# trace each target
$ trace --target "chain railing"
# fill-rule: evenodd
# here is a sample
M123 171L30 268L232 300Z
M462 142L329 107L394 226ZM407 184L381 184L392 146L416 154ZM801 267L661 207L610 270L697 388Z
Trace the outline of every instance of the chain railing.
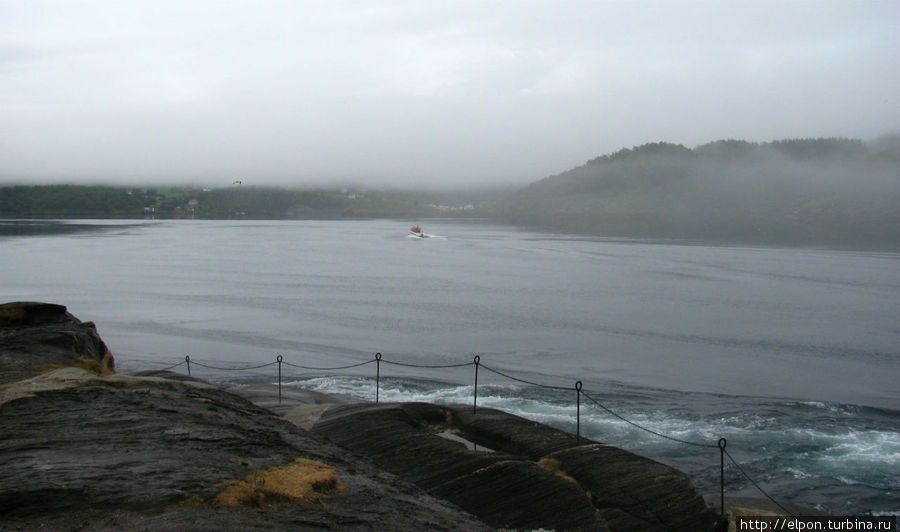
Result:
M184 365L188 376L192 376L191 365L219 371L247 371L265 368L277 365L278 403L282 404L282 366L311 371L340 371L357 368L371 364L376 364L375 383L375 404L380 403L381 363L399 367L421 369L453 369L474 366L473 414L477 414L478 387L479 368L514 382L543 389L558 391L572 391L572 387L544 384L521 378L482 363L480 355L474 355L472 362L440 365L413 364L385 359L379 351L373 359L348 365L320 367L296 364L286 361L280 353L274 362L240 367L226 367L211 365L193 360L187 355L183 361L150 373L163 373ZM579 380L573 385L576 396L576 445L581 443L581 422L582 396L606 413L636 428L658 437L682 444L701 448L718 449L720 457L720 514L725 515L725 456L735 467L758 491L790 517L798 517L779 503L761 487L731 455L726 449L727 442L726 438L720 438L714 443L695 442L679 438L656 431L626 418L608 407L583 390L583 383Z

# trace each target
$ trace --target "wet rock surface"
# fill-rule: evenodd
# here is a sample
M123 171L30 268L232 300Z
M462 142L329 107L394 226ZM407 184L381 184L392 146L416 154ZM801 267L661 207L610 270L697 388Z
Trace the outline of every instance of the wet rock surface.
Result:
M413 482L431 494L447 499L494 527L525 529L587 530L674 530L697 531L718 529L722 524L682 472L626 451L582 439L550 427L495 410L479 409L476 415L469 407L450 407L418 403L376 405L339 405L324 412L312 431L371 459L378 465ZM447 432L493 452L480 452L440 435Z
M253 401L192 378L164 371L130 376L112 374L112 356L91 322L81 323L61 305L13 302L0 308L0 530L245 530L249 529L344 530L488 530L492 527L525 530L713 530L720 524L682 473L656 462L499 411L420 404L330 404L331 397L304 391L291 405L281 405L265 390L246 391ZM260 473L291 470L290 482L312 491L315 497L303 499L274 485L279 476ZM326 486L288 467L300 463L337 479ZM221 507L223 491L235 488L237 507Z
M614 447L597 444L590 444L563 450L550 454L547 458L558 462L558 468L573 478L583 489L591 494L591 499L599 514L612 530L709 530L715 527L716 517L708 510L704 499L693 488L688 478L681 472L659 463Z
M322 440L240 397L198 382L160 377L94 376L80 369L70 368L0 387L0 423L4 428L0 441L0 514L7 526L21 526L86 524L92 529L150 529L235 530L265 526L345 530L349 529L442 530L483 530L482 523L442 500L422 494L421 490ZM242 477L252 472L284 464L298 458L313 459L333 467L345 489L311 504L299 505L269 495L260 508L217 508L213 503L224 482Z
M51 364L66 366L78 363L102 371L113 372L114 361L111 353L97 332L94 323L80 321L67 311L65 306L56 304L35 302L13 302L0 305L0 384L31 377L40 373L41 367Z
M59 305L40 303L0 304L0 508L0 530L236 530L259 529L334 530L485 530L486 525L446 501L424 494L421 489L314 435L242 397L186 376L154 371L141 376L111 375L112 357L91 322L82 323ZM236 508L220 508L218 497L226 487L254 473L293 463L296 459L314 460L335 474L340 486L303 505L265 485L249 485L250 501ZM303 488L319 489L314 480Z

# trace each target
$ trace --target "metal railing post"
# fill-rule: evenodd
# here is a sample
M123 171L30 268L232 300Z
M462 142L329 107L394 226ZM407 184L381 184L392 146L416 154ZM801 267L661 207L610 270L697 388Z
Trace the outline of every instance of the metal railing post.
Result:
M188 377L189 376L191 376L190 362L190 358L188 354L187 356L186 354L185 359L187 370Z
M725 510L724 487L725 483L724 476L724 462L725 448L727 444L727 440L721 437L718 441L718 445L720 452L720 511L722 516L725 517Z
M278 401L280 405L282 402L282 366L283 356L279 354L276 359L278 364Z
M580 445L580 401L582 386L582 381L578 380L575 384L575 388L577 393L576 414L576 444Z
M477 414L477 402L478 380L478 371L480 363L480 356L475 354L474 359L475 373L474 386L473 409L473 414Z
M383 355L379 352L375 354L376 368L376 404L380 403L379 402L380 376L380 363Z

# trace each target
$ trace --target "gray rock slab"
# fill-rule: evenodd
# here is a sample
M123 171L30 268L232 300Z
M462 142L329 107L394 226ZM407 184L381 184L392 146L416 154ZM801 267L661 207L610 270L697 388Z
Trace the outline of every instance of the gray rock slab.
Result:
M325 410L312 432L328 437L331 441L372 459L376 464L457 505L497 528L573 530L667 530L698 531L722 529L723 523L708 507L683 473L652 460L615 448L582 439L550 427L497 410L447 406L420 403L341 405ZM493 449L492 453L476 452L468 442ZM459 435L463 442L447 438L447 433Z
M114 369L114 361L111 353L97 332L93 322L82 322L69 313L63 305L35 302L12 302L0 304L0 384L31 377L39 373L41 367L47 364L70 365L78 360L91 361L110 370Z
M79 526L92 529L236 530L245 528L363 530L484 530L483 523L444 500L426 495L422 490L323 440L243 398L197 381L159 377L97 376L73 367L0 387L0 512L3 522L30 529L42 525L64 528ZM183 504L189 500L211 501L221 489L216 485L267 468L292 462L296 458L309 458L332 466L347 489L316 503L301 505L281 501L276 509L196 507Z

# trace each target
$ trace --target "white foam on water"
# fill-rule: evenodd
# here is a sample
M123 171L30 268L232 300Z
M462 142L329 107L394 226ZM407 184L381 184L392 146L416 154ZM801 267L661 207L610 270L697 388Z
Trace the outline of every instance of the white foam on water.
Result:
M696 449L643 430L636 425L679 440L714 446L720 437L727 437L728 448L758 482L774 481L773 473L780 470L783 481L810 482L836 482L854 489L892 490L899 487L888 473L900 466L900 433L883 430L850 430L837 424L818 427L784 426L790 419L760 412L739 412L711 417L696 416L689 413L639 410L614 403L606 406L629 421L618 418L594 404L582 402L580 415L581 433L585 437L615 445L677 466L698 468L694 474L707 475L702 456ZM515 384L479 385L477 406L500 410L574 433L578 414L573 400L527 386ZM473 404L474 386L390 378L380 382L379 399L383 402L427 402L439 404ZM373 403L375 397L375 381L369 377L336 376L308 378L285 384ZM846 413L842 406L823 403L804 404L830 413L832 407Z
M491 385L479 386L477 402L478 407L494 408L574 433L578 414L577 408L573 401L563 402L552 402L543 397L528 397L524 395L534 390L517 385ZM581 403L581 430L583 435L597 440L630 447L681 445L645 431L592 405ZM427 402L439 404L472 404L474 389L472 385L440 385L391 379L382 382L378 395L381 402ZM676 419L662 415L649 416L641 413L629 413L625 417L646 428L679 439L713 445L721 435L717 424ZM373 401L375 397L375 382L369 377L317 377L285 383L286 386L297 386L324 393L328 393L363 401Z
M505 411L544 423L561 423L574 422L576 417L576 405L560 405L533 398L523 397L521 387L513 385L482 385L478 390L477 406L493 408ZM426 388L430 385L393 380L382 381L378 393L379 400L385 402L429 402L439 404L472 404L474 397L474 387L470 385L449 385L442 387ZM361 377L317 377L285 383L284 386L296 386L314 391L342 396L364 401L373 401L375 397L375 384L372 379Z
M896 467L900 465L900 432L873 431L853 431L843 434L831 436L833 444L822 453L821 461L852 465L862 465L866 463Z
M790 404L801 405L827 411L831 413L838 413L846 415L854 415L858 413L860 409L860 407L856 405L843 404L830 402L814 401L802 401L794 403L787 403Z
M317 377L307 379L285 382L283 385L287 387L293 386L317 392L364 401L373 401L375 396L375 390L374 383L370 383L368 379L360 377Z
M857 481L843 476L837 476L836 478L842 483L846 485L856 485L861 484Z
M799 480L813 478L813 475L807 472L798 469L793 467L789 467L785 469L785 471L792 474L794 478Z

